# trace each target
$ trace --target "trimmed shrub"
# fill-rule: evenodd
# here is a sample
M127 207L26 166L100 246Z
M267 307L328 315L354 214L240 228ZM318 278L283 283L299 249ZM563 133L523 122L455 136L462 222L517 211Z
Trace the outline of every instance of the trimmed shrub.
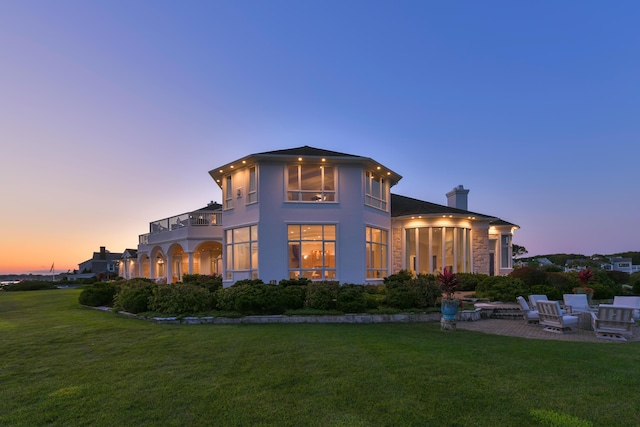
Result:
M544 285L536 285L531 287L527 295L527 296L532 294L539 295L546 295L549 300L563 300L563 292L561 292L556 288L552 286Z
M536 268L530 267L521 267L513 270L508 276L513 278L521 280L526 287L529 287L537 285L547 285L547 276L545 272Z
M212 308L211 294L209 290L201 286L193 284L178 283L171 285L160 285L153 288L152 295L149 300L148 305L149 310L165 314L182 315L190 315L209 310Z
M367 303L365 299L364 289L363 285L349 284L343 284L338 291L336 305L337 310L347 313L357 313L364 312L367 307Z
M94 284L86 287L81 292L79 296L79 303L82 305L94 307L103 306L112 306L118 289L115 284L108 282L98 282Z
M621 271L617 271L613 270L615 271L607 271L605 272L609 279L610 279L616 284L622 285L623 284L627 284L629 280L630 276L629 273Z
M612 299L616 294L612 288L608 286L597 283L590 284L590 286L594 291L592 298L596 300L601 300Z
M121 285L121 288L115 297L113 307L114 311L124 311L135 314L149 311L149 301L153 294L153 290L159 285L152 283L148 280L142 279L133 279Z
M399 309L420 308L434 307L436 304L437 299L441 297L442 291L436 282L434 275L419 275L414 279L404 282L395 281L386 283L385 288L385 305L391 307Z
M321 310L336 310L337 295L340 286L338 281L321 281L310 283L307 287L306 297L304 307Z
M566 273L548 272L550 273L546 273L547 277L547 284L552 287L561 295L567 293L572 293L572 289L578 285L576 281L578 277L575 277ZM530 291L533 294L537 294L537 292ZM562 299L561 297L557 299Z
M528 294L527 288L523 281L509 276L490 276L481 282L476 289L476 296L483 298L487 298L492 301L511 302L515 302L517 296Z
M1 289L7 291L23 291L46 290L57 289L56 285L49 281L25 281L17 283L6 285Z
M459 291L475 291L479 283L483 280L489 276L484 274L470 273L457 273L458 282L457 289Z
M312 281L310 279L302 277L303 278L293 279L284 279L279 282L279 286L283 287L296 286L300 286L305 287L309 285Z
M190 274L186 274L182 276L182 283L200 286L206 289L211 292L215 292L219 289L222 289L222 276L216 274L210 275Z
M393 282L406 282L412 279L413 275L411 271L405 270L400 270L399 272L391 275L384 278L383 279L384 284L390 283Z
M631 273L628 283L629 286L631 286L634 294L639 295L640 293L640 272L637 272L632 274Z

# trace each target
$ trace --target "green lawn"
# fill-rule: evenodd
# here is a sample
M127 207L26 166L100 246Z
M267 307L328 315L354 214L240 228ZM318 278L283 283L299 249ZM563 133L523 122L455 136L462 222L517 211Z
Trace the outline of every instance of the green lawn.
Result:
M441 333L438 323L416 324L335 325L327 324L280 325L160 325L79 307L77 299L80 290L0 292L0 425L19 426L146 426L468 426L525 426L550 425L637 426L640 419L640 347L635 343L570 343L494 336L460 330L453 333Z

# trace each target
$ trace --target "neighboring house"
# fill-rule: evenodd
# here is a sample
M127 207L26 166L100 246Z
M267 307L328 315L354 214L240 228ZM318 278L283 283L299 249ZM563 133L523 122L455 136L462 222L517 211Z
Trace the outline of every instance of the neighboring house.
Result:
M97 275L101 273L116 274L118 273L118 263L122 256L122 253L112 253L106 250L105 246L101 246L99 252L94 252L92 258L79 264L79 273L82 274L90 273L94 275Z
M447 207L391 193L390 189L400 181L402 176L370 158L305 146L296 148L252 154L213 169L209 173L222 190L222 205L212 203L203 209L150 223L150 233L140 236L137 257L138 275L171 282L180 281L183 274L222 274L225 287L243 279L260 279L267 282L304 277L314 280L336 280L342 283L377 283L387 276L404 269L417 273L437 273L447 267L450 271L502 275L512 272L512 235L518 226L493 216L467 211L467 189L460 185L447 194Z
M609 262L601 265L602 269L608 271L620 271L625 272L631 274L640 271L640 265L632 265L632 258L614 257L609 258Z
M118 276L119 276L125 279L130 279L140 277L140 271L137 258L137 249L125 249L125 251L123 252L120 260L116 261L118 268Z

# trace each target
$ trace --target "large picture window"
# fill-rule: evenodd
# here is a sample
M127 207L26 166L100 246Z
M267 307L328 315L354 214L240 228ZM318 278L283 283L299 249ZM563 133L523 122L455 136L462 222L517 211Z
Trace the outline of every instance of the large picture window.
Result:
M467 228L453 227L422 227L418 228L408 228L405 235L406 251L405 265L408 270L421 274L436 274L442 272L445 268L456 273L468 273L472 271L471 230Z
M225 231L226 259L226 279L232 280L234 272L243 272L248 274L251 278L258 278L258 228L256 224L252 226L229 229Z
M366 278L376 278L381 279L387 276L388 241L388 231L372 227L366 227Z
M331 166L317 165L290 165L287 169L287 200L295 202L336 202L335 168Z
M310 224L290 224L288 227L288 254L289 278L294 279L303 277L313 280L332 280L336 278L336 266L335 262L336 240L336 225Z
M387 198L387 182L383 177L377 176L371 172L367 171L366 173L365 188L365 203L370 206L387 211L387 205L388 207Z

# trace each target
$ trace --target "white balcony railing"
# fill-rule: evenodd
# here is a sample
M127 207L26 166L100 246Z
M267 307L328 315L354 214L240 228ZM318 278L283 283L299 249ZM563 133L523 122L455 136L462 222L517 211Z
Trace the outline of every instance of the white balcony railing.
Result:
M155 221L150 223L150 232L139 236L139 244L148 244L150 235L162 233L180 229L187 227L197 227L222 226L222 213L219 211L196 211L194 212L186 213Z

